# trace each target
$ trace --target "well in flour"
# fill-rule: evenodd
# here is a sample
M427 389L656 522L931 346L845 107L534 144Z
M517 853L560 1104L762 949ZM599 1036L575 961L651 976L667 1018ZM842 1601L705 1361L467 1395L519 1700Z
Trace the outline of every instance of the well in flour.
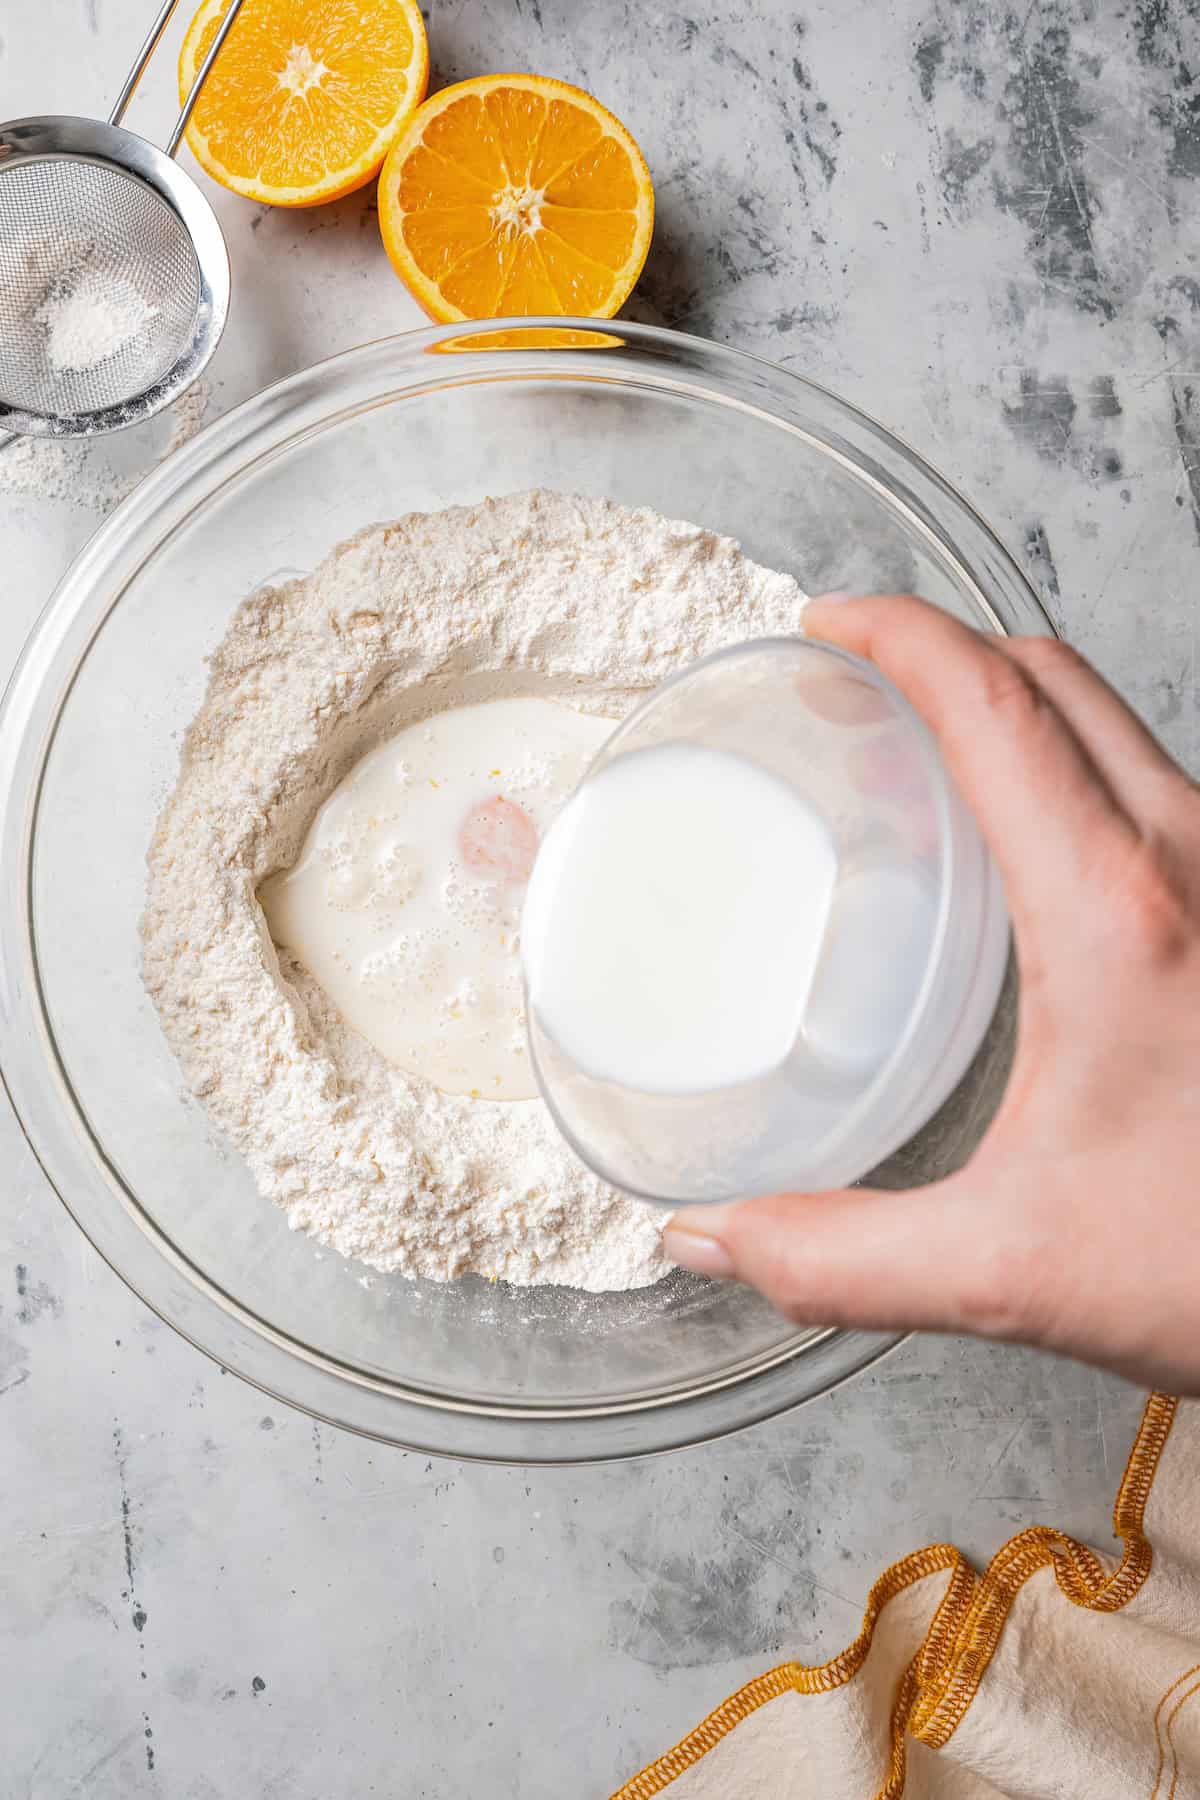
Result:
M538 491L370 527L332 553L312 575L253 593L240 607L213 659L207 694L185 742L178 781L152 840L143 935L145 980L189 1085L245 1156L262 1193L285 1208L290 1223L344 1254L385 1270L444 1281L470 1272L523 1284L560 1284L598 1291L639 1287L665 1274L657 1213L607 1188L572 1157L539 1100L491 1101L446 1093L392 1066L345 1022L304 968L272 945L256 894L267 877L291 866L318 808L356 760L405 725L450 707L505 696L552 697L595 716L619 717L646 691L699 655L745 638L795 630L804 596L790 578L752 564L733 542L697 527L602 500Z

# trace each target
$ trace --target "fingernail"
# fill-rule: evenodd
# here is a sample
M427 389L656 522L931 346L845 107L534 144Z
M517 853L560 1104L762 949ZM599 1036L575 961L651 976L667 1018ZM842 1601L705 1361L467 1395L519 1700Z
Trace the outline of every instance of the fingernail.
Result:
M847 591L830 591L810 596L807 604L836 604L852 600L859 596Z
M732 1279L735 1273L733 1261L725 1247L715 1237L683 1228L673 1219L664 1230L662 1242L665 1255L673 1262L692 1272L716 1279Z

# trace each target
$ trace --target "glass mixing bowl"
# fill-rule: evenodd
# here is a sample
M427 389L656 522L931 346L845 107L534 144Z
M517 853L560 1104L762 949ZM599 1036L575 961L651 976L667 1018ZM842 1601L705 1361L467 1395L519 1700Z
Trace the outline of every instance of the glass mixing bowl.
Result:
M100 1253L160 1315L225 1366L320 1418L400 1444L455 1456L531 1462L619 1457L680 1446L768 1417L862 1369L900 1340L894 1335L790 1327L751 1292L676 1274L650 1290L601 1296L464 1281L446 1286L372 1274L290 1231L183 1086L141 982L138 928L151 827L175 777L181 735L201 701L206 663L239 599L267 578L308 569L363 524L536 485L597 495L689 519L739 539L751 558L793 575L805 589L918 590L965 619L1004 632L1048 633L1050 626L1017 568L969 505L902 443L834 395L760 360L677 334L621 324L545 321L429 330L362 347L273 386L203 432L144 482L91 540L51 600L12 680L0 722L0 1068L28 1138L49 1179ZM882 1187L941 1177L962 1162L981 1136L1004 1084L1015 1024L1012 976L991 1030L967 1076L933 1121L871 1179Z

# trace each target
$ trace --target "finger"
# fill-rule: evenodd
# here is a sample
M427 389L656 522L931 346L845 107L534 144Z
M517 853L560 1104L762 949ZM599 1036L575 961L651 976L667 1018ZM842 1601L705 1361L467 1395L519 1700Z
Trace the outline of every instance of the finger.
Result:
M969 1331L992 1336L1022 1336L1030 1327L1021 1302L1029 1287L1023 1267L1013 1267L1019 1249L1003 1226L1004 1207L985 1207L959 1177L907 1193L853 1189L813 1195L788 1195L685 1209L673 1215L663 1234L664 1253L673 1261L699 1274L741 1281L759 1290L781 1313L797 1322L877 1330ZM990 1219L1000 1220L998 1229L989 1231Z
M1070 646L1055 638L1017 638L1003 640L1000 647L1030 675L1040 689L1050 698L1128 809L1136 812L1165 789L1188 779L1154 736L1116 691Z
M869 659L896 685L932 729L959 790L975 816L999 865L1013 910L1028 915L1054 895L1075 894L1122 844L1133 847L1138 834L1103 775L1051 698L998 643L913 596L874 596L833 602L811 601L802 615L805 633Z

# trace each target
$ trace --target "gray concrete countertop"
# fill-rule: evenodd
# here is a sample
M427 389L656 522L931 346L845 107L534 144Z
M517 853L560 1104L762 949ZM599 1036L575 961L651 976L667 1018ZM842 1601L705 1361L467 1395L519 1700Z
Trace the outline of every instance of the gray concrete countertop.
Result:
M48 1190L8 1115L0 1121L0 1653L4 1715L1 1789L16 1800L342 1800L342 1796L601 1796L739 1683L783 1655L823 1661L856 1634L867 1585L887 1560L947 1537L981 1558L1024 1523L1049 1520L1106 1544L1109 1508L1141 1399L1116 1381L1031 1354L925 1339L826 1400L717 1446L640 1465L544 1472L464 1467L373 1447L264 1400L162 1327L101 1263ZM527 67L583 83L616 109L642 141L658 185L659 233L632 313L770 355L838 389L900 432L966 490L1024 564L1053 616L1200 773L1196 640L1200 601L1200 13L1195 0L902 0L883 6L834 0L711 0L702 8L570 0L432 0L430 27L436 78ZM235 262L234 318L208 381L208 417L308 361L418 321L382 255L369 191L313 213L270 212L211 189ZM162 420L112 446L65 453L57 481L0 449L0 662L7 666L53 583L117 489L164 454L173 426ZM105 113L145 26L145 0L19 0L0 16L0 117L50 109ZM160 131L171 113L175 30L136 104L135 128Z

